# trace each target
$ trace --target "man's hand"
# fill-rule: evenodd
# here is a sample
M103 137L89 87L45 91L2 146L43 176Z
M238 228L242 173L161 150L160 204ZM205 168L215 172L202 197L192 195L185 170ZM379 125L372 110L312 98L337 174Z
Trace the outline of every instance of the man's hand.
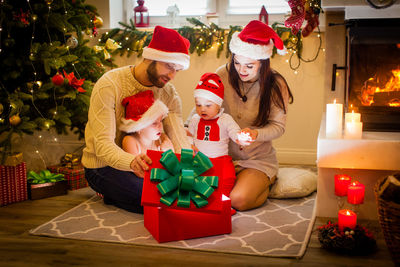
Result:
M135 159L131 162L130 166L134 173L139 177L143 178L144 176L144 171L147 171L149 168L150 167L146 164L152 164L152 160L145 154L140 154L135 157Z

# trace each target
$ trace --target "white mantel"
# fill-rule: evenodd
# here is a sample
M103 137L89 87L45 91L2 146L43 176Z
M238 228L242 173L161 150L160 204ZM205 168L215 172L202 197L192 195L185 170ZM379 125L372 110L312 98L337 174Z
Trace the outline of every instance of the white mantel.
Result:
M400 132L363 132L363 139L328 139L325 135L325 115L323 117L318 138L317 157L318 177L317 200L317 216L322 217L337 217L338 207L337 203L337 198L334 193L334 175L339 174L346 174L364 184L366 189L364 204L359 205L358 218L377 220L377 212L375 196L373 189L378 179L393 173L400 171ZM346 207L351 207L348 203Z

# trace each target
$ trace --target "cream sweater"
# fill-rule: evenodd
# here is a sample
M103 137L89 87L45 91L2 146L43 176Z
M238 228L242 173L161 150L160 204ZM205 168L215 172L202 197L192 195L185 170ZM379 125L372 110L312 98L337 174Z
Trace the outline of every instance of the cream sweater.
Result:
M181 114L181 101L173 85L168 82L163 88L151 87L146 87L140 84L134 77L130 69L131 66L125 66L110 71L104 74L97 82L94 87L91 95L90 104L88 115L88 120L85 131L85 138L86 146L83 151L82 164L87 168L99 168L108 166L125 171L131 171L130 165L135 156L122 150L121 144L124 133L119 130L121 119L124 115L124 108L121 103L124 98L135 94L144 90L152 90L156 99L160 100L166 104L169 110L169 115L163 120L164 130L174 145L175 152L180 153L181 148L191 148L189 143L183 126Z

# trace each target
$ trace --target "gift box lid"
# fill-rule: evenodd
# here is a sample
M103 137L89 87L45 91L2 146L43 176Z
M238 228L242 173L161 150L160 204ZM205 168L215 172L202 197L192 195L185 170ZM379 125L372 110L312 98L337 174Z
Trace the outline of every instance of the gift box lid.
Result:
M224 168L224 164L231 164L231 157L227 156L216 158L212 158L210 159L213 165L213 167L208 170L199 176L218 176L219 182L219 186L215 188L215 191L207 198L208 204L201 208L197 208L190 200L190 208L181 207L177 206L177 199L169 206L164 204L159 201L162 196L157 187L158 182L151 181L150 178L151 169L158 168L165 169L160 162L161 157L163 152L148 150L147 155L151 158L153 163L150 166L150 170L146 171L144 176L142 196L142 206L154 206L167 208L180 209L202 212L221 212L223 206L222 201L221 185L222 177L228 175L235 175L235 172L231 173L231 168ZM180 154L175 154L179 160L180 160Z

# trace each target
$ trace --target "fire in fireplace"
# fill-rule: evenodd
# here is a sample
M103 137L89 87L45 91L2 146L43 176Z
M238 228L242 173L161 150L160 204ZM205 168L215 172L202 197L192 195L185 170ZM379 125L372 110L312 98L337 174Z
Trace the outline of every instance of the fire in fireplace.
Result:
M347 74L346 107L349 112L353 108L361 113L362 120L364 123L364 130L375 131L400 131L400 24L400 19L365 19L363 20L352 20L347 22L347 41L348 45Z

